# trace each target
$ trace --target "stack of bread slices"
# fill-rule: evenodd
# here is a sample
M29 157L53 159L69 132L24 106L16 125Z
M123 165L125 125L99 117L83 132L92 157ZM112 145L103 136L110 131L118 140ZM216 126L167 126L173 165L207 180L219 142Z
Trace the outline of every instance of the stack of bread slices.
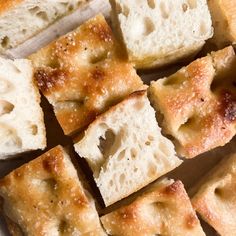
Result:
M26 58L18 59L6 59L0 56L0 160L20 158L31 154L33 150L46 149L43 154L11 172L0 180L0 206L11 235L48 236L106 235L123 236L151 236L155 235L178 236L206 235L194 210L221 235L236 235L235 162L236 148L231 156L207 175L188 193L181 181L168 178L168 173L187 161L211 150L225 146L228 142L235 143L236 125L236 56L233 46L236 41L236 1L202 0L110 0L112 26L110 26L102 14L97 14L72 31L60 37ZM0 4L0 50L3 54L8 50L19 45L47 27L59 18L78 8L87 4L85 0L55 1L27 0L13 1L7 0ZM44 122L44 112L41 106L40 94L48 101L52 109L45 112L54 113L65 136L68 136L69 146L62 146L59 142L51 148L46 144L55 138L49 134ZM145 84L139 74L149 73L150 69L158 71L177 63L185 64L176 72Z

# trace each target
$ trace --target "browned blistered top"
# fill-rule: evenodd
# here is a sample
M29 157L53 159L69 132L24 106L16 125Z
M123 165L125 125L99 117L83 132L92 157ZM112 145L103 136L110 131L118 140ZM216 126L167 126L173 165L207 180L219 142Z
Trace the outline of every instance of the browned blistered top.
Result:
M4 178L0 180L0 195L3 200L3 205L4 213L9 220L9 224L12 235L17 235L16 232L21 231L26 235L35 235L39 236L48 235L54 235L58 232L62 235L82 234L96 232L96 235L104 235L99 223L98 215L93 207L92 201L86 196L78 178L77 174L69 158L61 146L57 146L41 156L17 169Z
M220 235L234 235L236 231L236 224L235 220L236 208L236 194L235 196L236 188L236 153L230 157L226 157L206 176L199 182L200 187L192 200L193 205L196 210L206 222L210 224Z
M15 7L21 3L25 1L23 0L0 0L0 14L3 14Z
M102 15L98 15L85 23L74 31L60 38L30 57L36 67L35 77L41 90L48 99L53 104L57 118L65 133L68 134L81 129L90 123L97 115L106 110L112 105L118 102L131 93L139 89L142 85L141 79L137 75L131 64L127 62L126 55L122 54L121 46L115 41L110 28Z
M236 76L236 57L232 46L219 51L215 52L203 58L198 59L169 77L152 83L150 90L150 95L153 103L156 108L163 116L163 120L162 124L166 133L174 137L176 142L177 152L184 157L191 158L201 153L205 152L218 146L222 146L231 140L236 132Z
M198 219L192 207L189 199L183 185L180 181L173 182L175 183L161 184L156 186L136 199L134 202L100 218L108 234L112 235L127 236L133 236L140 235L138 236L151 235L171 235L180 236L184 235L186 236L205 235L202 230Z

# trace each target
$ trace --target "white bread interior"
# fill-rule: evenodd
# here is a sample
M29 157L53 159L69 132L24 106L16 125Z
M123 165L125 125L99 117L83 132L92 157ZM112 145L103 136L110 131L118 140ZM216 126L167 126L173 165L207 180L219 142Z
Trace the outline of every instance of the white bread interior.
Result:
M182 161L176 156L173 144L161 134L161 130L156 121L155 112L151 106L144 90L133 94L125 100L98 117L89 127L85 132L85 136L78 142L74 145L77 153L82 157L86 159L93 172L94 178L100 191L106 206L110 205L135 192L181 164Z
M0 159L4 159L12 155L31 150L44 149L46 145L46 136L43 116L43 112L40 106L40 95L38 89L33 80L33 69L30 61L23 59L16 60L14 61L0 58L0 141Z
M182 58L188 57L201 49L207 39L211 38L213 34L212 22L206 0L149 0L142 0L138 1L128 0L110 0L112 8L112 18L115 27L119 29L120 35L126 47L130 61L134 62L137 68L147 68L160 66L175 62Z
M42 1L38 0L26 0L16 1L4 0L7 2L0 7L0 51L15 47L21 43L25 41L36 34L40 31L44 29L56 20L71 11L75 9L81 3L86 1L84 0L46 0Z

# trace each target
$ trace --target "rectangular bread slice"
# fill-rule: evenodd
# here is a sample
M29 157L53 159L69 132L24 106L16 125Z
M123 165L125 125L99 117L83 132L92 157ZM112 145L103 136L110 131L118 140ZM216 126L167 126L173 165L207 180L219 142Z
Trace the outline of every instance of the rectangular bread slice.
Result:
M38 0L2 0L0 6L0 52L10 48L16 47L18 45L22 43L36 34L47 27L56 20L61 17L76 9L81 3L86 2L86 0L46 0L42 1Z
M87 129L83 138L73 146L80 157L85 158L93 172L93 176L102 196L106 206L110 205L133 193L180 165L182 161L176 156L173 144L166 138L162 136L161 131L155 119L155 113L149 102L145 91L139 91L132 94L126 99L98 117Z
M189 198L181 181L177 181L164 179L148 187L145 193L136 198L133 202L118 209L108 214L101 217L102 223L108 235L115 236L148 236L157 235L180 236L201 236L205 235L202 229L199 221L194 210L193 209Z
M101 14L86 22L74 31L64 36L53 42L30 57L36 69L35 75L39 86L44 95L48 98L49 102L53 105L56 116L61 126L66 134L71 134L82 129L95 119L95 116L106 110L112 105L117 103L129 94L139 89L143 84L141 80L134 69L132 64L128 63L119 44L115 41L110 28Z
M172 136L175 142L178 154L187 158L192 158L215 147L222 146L229 142L236 133L236 81L235 77L236 69L236 57L232 46L212 53L205 57L198 59L167 78L164 78L152 83L149 90L149 96L152 104L158 112L159 116L160 124L166 134Z
M208 0L209 9L212 17L213 27L214 25L214 34L212 39L210 40L219 47L217 48L221 48L233 43L234 45L236 42L236 4L235 0Z
M129 58L136 66L136 68L148 68L160 66L175 62L186 57L188 57L198 52L202 47L207 39L211 38L213 34L213 31L211 19L206 0L174 0L141 0L137 1L129 0L110 0L112 8L112 16L114 27L118 29L119 36L125 44Z
M46 147L46 134L43 116L43 112L40 106L40 96L39 91L33 77L33 70L31 62L29 60L19 59L14 61L0 58L0 141L0 159L4 159L10 156L30 150L43 149Z
M9 229L13 236L34 235L46 235L50 236L73 235L106 235L101 227L98 215L92 198L88 192L84 189L79 179L76 171L67 153L61 146L57 146L36 159L15 170L5 177L0 180L0 195L3 201L3 211L8 223Z
M209 224L222 236L235 235L236 229L236 220L235 222L236 209L236 154L231 156L224 159L206 176L201 180L201 184L197 192L192 199L193 206L203 219Z

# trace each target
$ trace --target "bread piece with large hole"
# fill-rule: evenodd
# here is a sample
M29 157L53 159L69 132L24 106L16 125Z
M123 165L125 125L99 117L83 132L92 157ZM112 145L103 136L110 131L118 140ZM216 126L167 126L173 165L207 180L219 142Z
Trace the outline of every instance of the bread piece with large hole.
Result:
M110 0L112 8L112 18L114 26L118 31L119 37L123 42L127 50L130 61L134 63L136 67L141 69L145 68L158 67L172 63L197 53L205 43L206 40L212 37L213 31L211 19L206 0L148 0L141 0L137 1L129 0Z
M0 51L5 51L6 49L13 48L17 46L41 31L47 27L51 24L56 20L69 13L73 10L77 9L79 5L86 2L86 0L59 0L55 1L47 0L42 1L38 0L3 0L0 5Z
M158 114L157 116L165 134L172 136L176 146L178 154L187 158L192 158L202 153L219 146L223 146L231 140L236 133L236 81L235 77L236 69L236 57L232 46L212 53L205 57L196 60L187 66L170 76L151 83L149 90L149 96L152 103Z
M53 42L30 57L36 69L35 75L39 86L44 95L48 98L49 102L53 105L56 116L66 135L74 132L80 131L93 121L97 115L106 110L112 105L116 104L129 94L143 86L144 85L134 69L132 64L128 63L126 58L120 46L114 38L110 28L101 14L86 22L74 31L64 36Z
M226 157L212 170L204 177L200 181L195 188L196 193L192 199L192 203L194 207L201 217L216 230L219 234L223 236L234 235L236 231L236 221L235 223L236 207L236 154L231 155L233 156Z
M144 193L142 193L132 202L127 205L125 205L118 209L106 215L101 217L102 223L108 235L131 236L139 235L140 236L162 235L181 236L203 236L205 235L202 229L199 221L194 210L193 209L189 198L181 181L177 181L164 179L148 186Z
M90 195L83 187L75 169L67 153L61 146L57 146L36 159L15 170L0 180L0 196L2 199L2 209L6 218L11 234L15 236L32 235L68 236L69 235L106 235L101 227L98 215L95 206L94 201Z
M158 125L155 118L155 113L149 102L145 91L140 91L132 94L126 99L98 117L88 128L85 132L84 137L74 145L77 153L83 158L85 158L93 172L94 179L100 191L106 206L110 205L119 200L142 188L159 177L172 170L183 162L175 155L174 147L172 143L161 134L161 130Z
M7 60L0 57L0 159L4 159L11 156L27 151L39 149L44 149L46 145L46 135L43 114L40 104L40 96L39 91L33 77L33 69L30 61L26 60Z

